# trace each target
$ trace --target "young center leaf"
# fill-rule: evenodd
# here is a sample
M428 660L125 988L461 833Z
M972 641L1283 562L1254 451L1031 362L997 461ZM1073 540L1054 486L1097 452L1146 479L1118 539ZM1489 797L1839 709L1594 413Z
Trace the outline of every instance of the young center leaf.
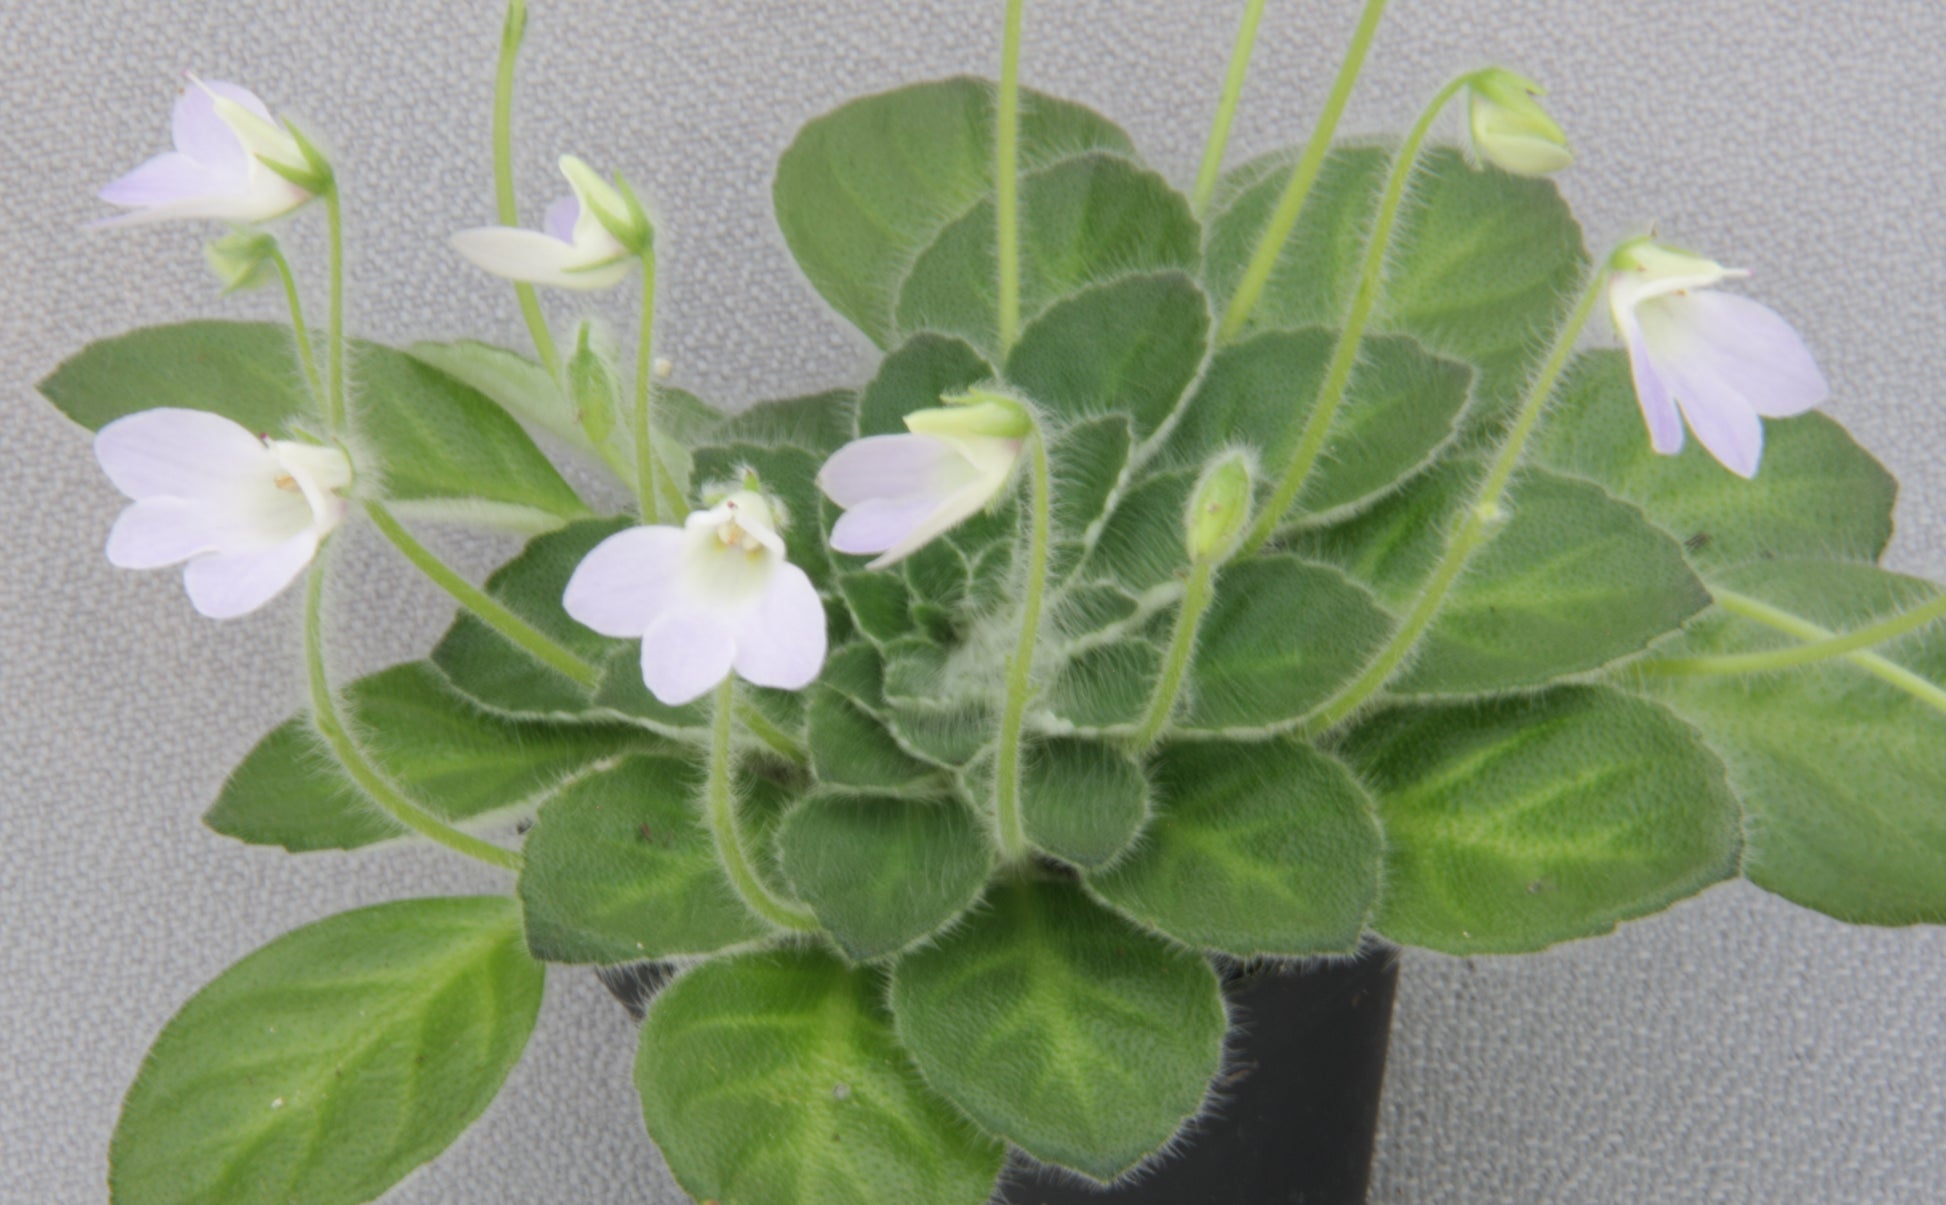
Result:
M697 1200L739 1205L980 1205L990 1197L1005 1157L1002 1144L982 1135L921 1083L895 1036L885 1006L881 972L849 967L820 949L775 950L712 961L685 973L656 997L642 1030L635 1076L648 1129L681 1187Z
M372 1200L451 1143L488 1105L523 1049L540 1007L544 972L521 947L518 911L505 896L411 899L344 913L290 932L231 967L191 999L163 1029L129 1092L109 1151L111 1196L118 1205L351 1205Z

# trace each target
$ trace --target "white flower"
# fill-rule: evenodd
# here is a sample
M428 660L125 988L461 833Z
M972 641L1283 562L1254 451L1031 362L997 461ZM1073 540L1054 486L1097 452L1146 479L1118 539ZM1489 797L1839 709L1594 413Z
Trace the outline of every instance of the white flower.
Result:
M1762 418L1791 417L1812 409L1829 397L1825 380L1797 333L1774 311L1744 297L1707 291L1724 280L1749 274L1645 239L1621 247L1612 260L1608 296L1614 323L1628 350L1635 388L1655 450L1668 455L1682 450L1685 420L1703 446L1725 467L1747 478L1755 475L1763 446Z
M453 247L474 264L492 274L519 281L575 290L599 290L618 283L649 244L651 232L648 220L635 198L603 180L579 158L563 155L558 165L574 191L548 206L541 231L494 226L464 230L452 236Z
M204 411L164 408L130 414L103 427L94 438L95 456L114 485L135 501L115 521L107 542L107 558L119 568L159 568L185 561L184 582L194 608L210 618L234 618L259 608L286 587L313 558L322 540L343 519L347 506L340 494L352 480L349 459L336 448L260 438L229 419Z
M95 225L121 225L180 219L209 219L243 223L262 222L285 214L311 199L313 194L266 165L267 159L298 173L311 172L306 155L290 132L276 123L264 103L247 89L221 81L192 79L172 109L172 136L175 149L156 156L101 189L100 199L133 211L101 221Z
M851 554L879 554L867 567L877 570L901 560L994 501L1009 482L1033 422L1019 403L996 395L974 394L969 402L910 413L903 418L911 434L873 436L850 442L832 455L818 473L818 486L845 511L834 526L829 544L836 551Z
M708 510L690 513L683 527L643 526L621 531L598 544L578 565L564 591L563 606L573 618L605 636L642 639L642 673L647 688L663 703L676 707L704 695L733 671L756 685L795 690L810 684L821 668L826 650L826 619L818 593L803 570L787 561L770 506L760 494L745 489Z
M1546 91L1532 80L1500 68L1491 68L1474 75L1467 83L1469 127L1473 149L1482 158L1508 172L1528 176L1541 176L1566 168L1574 161L1563 130L1536 101Z

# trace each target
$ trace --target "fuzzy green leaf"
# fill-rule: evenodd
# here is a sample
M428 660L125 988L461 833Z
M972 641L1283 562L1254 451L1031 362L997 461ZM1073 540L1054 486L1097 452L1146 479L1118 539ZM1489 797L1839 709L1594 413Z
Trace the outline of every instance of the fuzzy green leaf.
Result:
M885 349L896 344L894 313L900 284L921 252L994 190L994 87L990 82L961 77L909 86L853 100L805 125L780 159L772 194L777 221L799 266L826 301ZM1021 170L1029 172L1074 154L1097 149L1132 153L1128 137L1104 117L1078 105L1023 89L1018 140Z
M1150 815L1151 790L1140 766L1119 747L1072 738L1054 738L1029 745L1023 759L1020 800L1022 817L1029 841L1041 850L1081 867L1095 867L1108 864L1128 850Z
M1375 928L1392 941L1460 954L1521 952L1612 930L1618 922L1655 912L1737 872L1741 842L1738 806L1720 765L1690 728L1656 705L1602 687L1563 687L1524 697L1389 709L1372 715L1351 730L1338 751L1376 795L1386 839L1384 886Z
M893 969L891 1002L900 1038L930 1085L983 1127L1039 1158L1106 1183L1166 1146L1182 1124L1202 1106L1210 1079L1218 1069L1227 1022L1215 974L1201 958L1145 932L1099 906L1071 884L1014 882L994 889L985 907L931 945L902 959Z
M1089 886L1114 907L1188 945L1219 950L1242 957L1341 954L1355 951L1378 893L1382 841L1371 800L1342 764L1306 746L1281 742L1248 743L1198 742L1164 746L1152 766L1161 807L1136 850L1109 870L1089 875Z
M441 1151L485 1110L524 1048L542 1000L543 972L521 949L517 911L504 896L404 900L344 913L290 932L232 966L184 1005L159 1036L125 1100L109 1153L111 1196L118 1205L351 1205L372 1200Z
M760 402L724 420L711 435L711 442L727 444L740 443L797 448L823 459L853 437L856 424L858 397L852 390L835 390L808 396Z
M868 791L909 791L938 785L939 768L909 753L886 727L877 711L822 682L811 687L808 708L808 740L812 762L820 783Z
M1196 282L1180 272L1126 277L1091 287L1055 302L1023 328L1007 362L1006 379L1059 423L1070 423L1104 415L1126 415L1138 440L1146 440L1170 418L1203 360L1209 324L1208 304Z
M990 381L994 375L986 360L968 344L954 337L921 332L882 359L877 374L861 393L857 416L857 435L864 436L906 433L903 416L917 410L938 408L945 396L962 393L979 384Z
M712 961L685 973L656 997L642 1030L635 1075L647 1127L681 1187L695 1199L736 1205L984 1205L1005 1160L1002 1144L981 1135L919 1083L886 1015L881 974L868 968L850 969L823 951L797 948Z

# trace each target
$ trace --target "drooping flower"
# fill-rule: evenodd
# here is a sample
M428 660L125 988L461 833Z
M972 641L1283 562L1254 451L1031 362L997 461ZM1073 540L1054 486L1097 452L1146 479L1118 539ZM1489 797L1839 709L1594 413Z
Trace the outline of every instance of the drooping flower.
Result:
M100 190L100 199L131 211L97 222L96 226L123 225L182 219L206 219L245 223L265 222L301 206L315 194L275 169L272 164L301 177L316 175L316 167L295 136L277 122L257 95L235 84L192 78L175 103L171 120L174 149L152 158Z
M282 591L310 563L325 536L343 519L347 505L342 495L352 477L350 460L338 448L261 438L233 421L205 411L163 408L133 413L101 427L93 442L97 459L113 484L134 501L113 523L106 549L110 562L121 568L156 568L187 561L183 581L195 610L211 618L232 618L253 611Z
M829 458L816 478L822 491L846 511L835 524L829 543L834 550L850 554L880 554L867 565L874 570L896 563L993 502L1008 484L1033 423L1020 403L995 394L974 393L943 408L915 411L903 417L909 434L871 436L848 443Z
M1544 176L1574 163L1574 152L1568 149L1568 136L1540 104L1539 98L1548 92L1534 81L1500 67L1490 67L1466 80L1466 127L1473 137L1473 152L1496 167L1519 176Z
M598 290L617 284L652 241L652 227L642 205L630 190L606 182L583 161L571 155L560 158L559 167L574 191L548 206L540 231L497 226L469 229L452 235L452 244L465 258L489 273L513 280L575 290Z
M1615 327L1627 347L1635 389L1656 452L1673 455L1684 446L1684 421L1700 442L1723 466L1748 479L1757 471L1763 445L1762 418L1792 417L1816 407L1829 397L1827 383L1795 330L1773 310L1746 298L1710 290L1724 280L1749 274L1646 239L1624 245L1613 256L1607 294Z
M824 607L804 570L787 561L771 506L760 493L746 489L730 495L711 509L690 513L683 527L639 526L612 535L592 549L576 568L565 589L562 605L572 618L606 636L642 640L642 672L646 686L662 703L676 707L704 695L732 672L757 685L793 690L809 685L822 667L827 642Z

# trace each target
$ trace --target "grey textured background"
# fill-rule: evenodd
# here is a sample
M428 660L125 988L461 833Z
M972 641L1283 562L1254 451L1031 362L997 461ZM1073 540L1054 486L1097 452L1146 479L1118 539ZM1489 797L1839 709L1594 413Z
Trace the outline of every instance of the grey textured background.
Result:
M220 300L201 272L197 229L81 234L96 186L164 146L167 108L183 68L245 83L330 138L348 195L354 329L378 337L523 337L511 299L445 249L447 232L491 219L488 123L497 2L6 0L0 10L1 405L5 407L0 679L0 914L3 924L0 1198L24 1203L100 1201L115 1108L151 1037L180 1003L227 964L286 929L349 906L415 894L494 889L494 876L421 849L294 857L237 847L195 822L230 766L299 700L295 599L222 626L194 616L174 575L114 573L99 548L120 500L93 466L86 438L37 399L31 384L88 339L184 315L273 316L272 297ZM1407 958L1373 1196L1380 1202L1909 1202L1946 1199L1946 933L1853 931L1735 884L1610 937L1522 960ZM1545 80L1583 161L1563 182L1598 246L1653 221L1683 242L1760 271L1751 289L1801 323L1836 387L1832 409L1906 481L1894 565L1945 577L1946 424L1935 395L1946 265L1945 7L1930 0L1396 0L1346 129L1396 128L1451 70L1497 59ZM550 163L564 149L624 171L659 203L667 249L660 340L681 384L728 405L862 379L869 350L799 278L769 220L770 165L802 121L855 93L996 63L999 4L956 0L536 0L516 136L527 213L559 191ZM586 973L555 972L539 1030L501 1098L459 1145L386 1198L398 1202L668 1202L680 1199L642 1133L628 1078L631 1029ZM1103 107L1180 180L1192 175L1240 6L1229 1L1041 0L1030 5L1025 80ZM1355 14L1354 0L1272 0L1234 147L1236 159L1303 136ZM357 595L340 594L339 674L346 676L422 652L447 608L377 541L353 534ZM307 212L289 230L293 257L318 283L320 218ZM463 564L481 570L507 547L469 538L446 542Z

